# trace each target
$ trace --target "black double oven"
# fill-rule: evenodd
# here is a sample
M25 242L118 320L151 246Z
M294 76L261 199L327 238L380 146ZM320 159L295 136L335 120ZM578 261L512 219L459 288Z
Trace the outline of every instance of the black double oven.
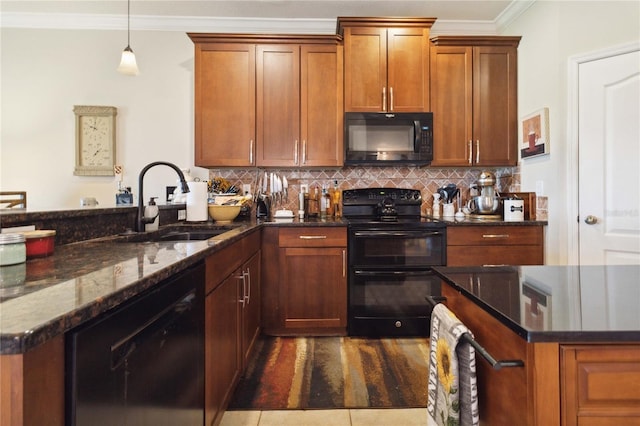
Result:
M348 295L348 331L351 336L383 337L388 336L428 336L432 305L427 301L426 296L440 296L440 281L432 270L433 266L446 265L446 225L442 222L420 216L422 200L420 190L392 188L368 188L343 191L343 215L348 222L348 254L349 258Z

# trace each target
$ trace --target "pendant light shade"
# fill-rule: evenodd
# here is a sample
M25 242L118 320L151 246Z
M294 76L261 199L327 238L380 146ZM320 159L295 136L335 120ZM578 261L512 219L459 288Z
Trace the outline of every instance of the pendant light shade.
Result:
M127 46L122 53L120 65L118 66L117 71L125 75L135 76L139 74L135 56L130 46Z
M118 66L117 71L125 75L135 76L139 74L139 71L134 53L130 46L130 0L128 0L127 3L128 7L127 16L127 45L122 53L120 65Z

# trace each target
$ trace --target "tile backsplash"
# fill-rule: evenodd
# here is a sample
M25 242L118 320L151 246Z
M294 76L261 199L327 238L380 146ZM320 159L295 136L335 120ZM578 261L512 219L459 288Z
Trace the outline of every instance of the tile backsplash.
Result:
M288 201L284 201L282 205L276 207L289 209L294 211L298 211L298 196L301 184L306 184L310 187L326 185L332 188L334 180L338 180L338 185L341 190L360 188L383 187L393 187L418 189L422 192L423 200L423 212L428 212L432 205L432 193L436 192L438 188L450 183L456 184L461 190L463 204L469 198L469 186L475 183L482 170L490 170L495 173L497 180L497 191L519 192L520 188L520 176L519 167L471 169L461 168L407 167L346 167L337 169L210 169L208 178L222 177L240 188L245 184L250 184L254 193L258 177L266 172L272 172L286 178L289 184L289 192Z

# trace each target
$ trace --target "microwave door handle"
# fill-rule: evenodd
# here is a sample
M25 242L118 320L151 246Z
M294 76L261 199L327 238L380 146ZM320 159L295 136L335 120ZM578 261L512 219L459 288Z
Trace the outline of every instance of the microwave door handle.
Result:
M415 134L414 143L414 153L419 153L420 146L420 142L422 139L420 122L418 120L414 120L414 136Z

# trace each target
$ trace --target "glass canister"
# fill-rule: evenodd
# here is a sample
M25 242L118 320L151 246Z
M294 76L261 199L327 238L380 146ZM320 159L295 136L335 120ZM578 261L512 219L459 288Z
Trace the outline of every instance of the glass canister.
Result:
M10 233L8 234L0 234L0 266L5 266L23 263L26 261L26 248L24 235L17 233Z

